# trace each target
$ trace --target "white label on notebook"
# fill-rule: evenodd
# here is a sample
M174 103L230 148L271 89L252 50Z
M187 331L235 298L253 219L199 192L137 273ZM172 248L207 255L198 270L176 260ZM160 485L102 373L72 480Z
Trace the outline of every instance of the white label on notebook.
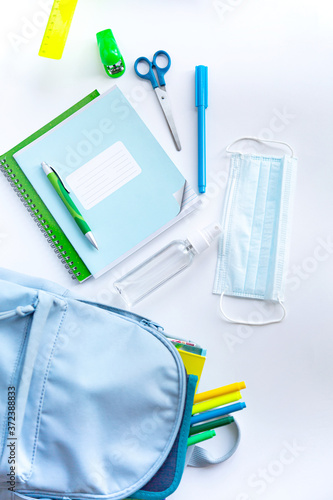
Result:
M67 177L66 181L85 209L90 209L127 183L141 173L142 171L137 163L121 141L119 141L114 144L92 159Z

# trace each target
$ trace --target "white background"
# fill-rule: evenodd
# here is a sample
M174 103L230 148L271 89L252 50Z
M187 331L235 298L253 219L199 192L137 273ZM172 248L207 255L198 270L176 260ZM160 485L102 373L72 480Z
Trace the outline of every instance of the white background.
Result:
M0 56L1 62L1 153L6 151L94 89L103 92L116 82L184 175L196 188L196 110L194 106L194 67L200 63L209 67L209 106L207 112L207 191L202 209L177 225L103 277L77 286L66 272L2 175L0 179L0 265L53 280L92 299L118 306L124 305L113 292L114 279L172 239L186 236L194 227L201 227L220 217L228 169L225 146L240 136L252 135L286 141L292 145L299 159L288 282L285 302L288 313L283 323L259 328L227 324L218 313L218 297L211 293L216 261L216 244L196 261L191 268L135 307L133 311L158 321L170 334L192 338L207 348L208 353L200 387L204 390L245 379L248 388L242 393L248 408L235 415L243 432L238 452L228 462L202 470L187 468L179 488L171 497L175 500L219 500L278 499L327 500L333 497L333 394L332 282L333 260L332 198L333 186L332 163L333 27L331 2L322 0L223 0L216 2L209 0L121 0L79 0L63 56L59 62L37 56L50 7L48 2L16 0L2 3ZM158 49L168 50L173 61L166 80L183 149L179 154L174 146L159 105L150 85L134 75L133 63L141 54L149 57ZM116 81L107 77L99 59L95 38L96 32L111 27L127 64L126 74ZM225 430L206 446L216 453L226 451L229 437ZM272 311L255 308L266 320Z

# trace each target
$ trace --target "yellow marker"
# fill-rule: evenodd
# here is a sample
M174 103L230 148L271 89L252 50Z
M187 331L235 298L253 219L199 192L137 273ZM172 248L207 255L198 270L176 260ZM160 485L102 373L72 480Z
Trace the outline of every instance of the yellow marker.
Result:
M78 0L54 0L54 1L46 28L39 53L40 56L56 59L60 59L62 56L69 30L76 6Z
M197 394L194 398L194 403L198 403L204 401L206 401L210 399L237 391L239 391L246 388L245 382L241 382L239 383L235 383L231 384L215 389L201 393Z
M192 411L192 415L199 413L230 403L234 402L242 398L240 391L237 391L232 393L224 395L193 405Z

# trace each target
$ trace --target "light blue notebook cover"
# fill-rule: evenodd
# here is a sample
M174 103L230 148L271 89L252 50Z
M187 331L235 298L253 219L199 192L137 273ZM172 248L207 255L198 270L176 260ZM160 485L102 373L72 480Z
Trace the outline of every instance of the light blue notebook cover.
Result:
M113 87L37 140L14 155L15 159L87 266L92 275L99 276L130 251L176 217L180 212L185 193L186 181L119 89ZM58 196L40 166L43 160L56 169L69 189L72 199L89 225L99 246L99 250L95 249L83 235Z

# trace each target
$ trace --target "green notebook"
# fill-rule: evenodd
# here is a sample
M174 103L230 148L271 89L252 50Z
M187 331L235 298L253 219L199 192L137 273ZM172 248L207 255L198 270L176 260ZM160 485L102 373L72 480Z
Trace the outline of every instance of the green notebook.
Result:
M61 259L65 266L71 274L81 282L88 278L91 274L89 270L84 263L49 211L46 206L20 168L13 156L17 152L47 132L97 97L99 96L99 92L95 90L77 103L6 153L0 156L0 168L3 172L23 202L27 209L34 218L41 230L48 239L51 246Z

